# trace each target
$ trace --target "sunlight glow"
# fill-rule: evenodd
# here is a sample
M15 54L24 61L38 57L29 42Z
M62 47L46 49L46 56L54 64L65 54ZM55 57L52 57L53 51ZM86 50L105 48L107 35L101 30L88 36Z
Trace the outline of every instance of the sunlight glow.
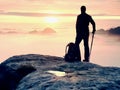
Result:
M45 22L50 23L54 23L58 22L58 19L55 17L45 17Z

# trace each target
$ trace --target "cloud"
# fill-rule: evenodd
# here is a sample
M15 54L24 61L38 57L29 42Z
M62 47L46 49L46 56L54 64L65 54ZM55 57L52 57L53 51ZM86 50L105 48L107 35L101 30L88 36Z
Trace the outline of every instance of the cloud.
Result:
M1 15L9 15L22 16L27 16L34 17L38 17L51 16L76 16L78 14L70 14L72 13L65 14L61 14L57 13L59 14L53 13L41 13L27 12L0 12Z
M93 16L110 16L108 14L104 13L100 13L96 14L93 14Z
M19 32L13 31L8 31L6 32L0 31L0 34L21 34Z
M1 30L8 31L15 31L17 29L11 28L1 28Z
M100 29L96 31L96 34L106 34L106 31L104 29Z
M3 34L2 30L1 32L0 30L0 34Z
M110 15L120 15L120 11L119 13L120 7L119 8L120 2L120 0L80 0L76 1L72 0L63 0L65 1L59 0L11 0L13 1L9 0L0 0L0 8L6 11L15 11L17 13L16 11L27 11L36 12L34 11L42 12L55 11L66 13L68 12L69 13L75 13L79 12L79 9L81 5L86 5L88 7L88 11L90 11L90 13L94 14L99 13L103 13L105 12Z
M19 34L21 32L17 32L16 29L12 28L0 28L0 34Z
M28 11L30 12L26 11L16 11L14 12L10 11L6 11L2 9L0 11L0 15L9 15L20 16L33 17L39 17L52 16L76 16L79 14L75 12L72 13L68 12L56 12L58 13L55 12L50 11L52 12L49 11L49 10L45 12L42 12L38 13L40 12ZM91 13L92 16L120 16L120 13L114 14L116 13L110 13L103 11L105 12L101 12L101 11L97 13ZM102 10L102 8L100 9L100 7L98 7L99 9L97 9L94 11L99 10L97 11ZM117 12L117 8L115 11Z
M1 15L8 15L21 16L34 17L39 17L52 16L65 16L66 17L71 16L75 16L79 15L75 13L76 14L68 13L42 13L28 12L7 12L1 11L3 12L0 12ZM91 16L112 16L106 13L100 13L98 14L94 14ZM120 15L111 15L114 16L120 16Z

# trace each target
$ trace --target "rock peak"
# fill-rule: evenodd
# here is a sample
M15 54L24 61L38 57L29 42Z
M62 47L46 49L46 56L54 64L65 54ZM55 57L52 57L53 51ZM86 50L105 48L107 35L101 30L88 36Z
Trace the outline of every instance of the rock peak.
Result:
M77 62L71 63L65 62L63 58L62 57L58 57L46 55L30 54L28 55L24 55L14 56L8 59L4 62L1 65L5 67L9 67L11 70L8 71L11 72L15 71L14 75L19 68L21 72L24 71L25 66L30 67L26 69L30 69L29 68L36 70L33 72L31 72L26 75L22 78L19 81L18 85L16 85L16 90L57 90L62 90L60 89L67 90L119 90L120 88L120 68L118 67L105 67L91 63L83 62ZM56 74L65 74L62 76L60 76ZM6 85L10 85L12 84L8 82ZM8 90L14 90L12 89L5 89ZM20 67L23 67L21 70ZM1 73L0 73L1 76L3 74ZM20 74L19 72L18 77ZM14 81L14 79L11 80ZM7 70L6 73L8 72Z

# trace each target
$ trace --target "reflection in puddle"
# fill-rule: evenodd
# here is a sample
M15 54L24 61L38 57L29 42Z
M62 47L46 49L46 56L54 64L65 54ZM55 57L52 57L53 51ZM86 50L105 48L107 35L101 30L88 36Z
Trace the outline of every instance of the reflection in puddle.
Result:
M60 71L56 71L50 70L46 72L53 74L57 76L65 76L66 74L67 73Z

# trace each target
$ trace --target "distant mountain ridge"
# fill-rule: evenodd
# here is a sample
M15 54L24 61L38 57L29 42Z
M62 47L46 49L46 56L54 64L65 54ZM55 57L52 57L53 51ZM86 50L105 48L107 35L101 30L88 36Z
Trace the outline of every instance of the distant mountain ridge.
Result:
M36 29L30 30L32 31L24 32L17 32L16 29L13 29L9 28L11 29L7 28L3 28L3 31L0 31L0 34L34 34L47 35L52 35L57 33L56 30L52 29L54 28L47 27L46 28L42 30ZM116 26L118 27L110 28L109 30L101 29L98 30L97 29L96 34L105 34L116 35L120 35L120 26ZM9 32L9 30L10 30L10 31Z
M46 35L55 34L57 32L53 29L48 27L46 28L45 29L41 31L35 30L28 32L30 34L37 34Z
M96 31L96 34L105 34L116 35L120 35L120 26L114 28L112 28L108 30L100 29Z
M52 35L56 33L57 32L53 29L49 27L46 27L46 28L42 30L39 29L35 29L27 32L19 32L15 30L17 29L13 29L5 28L4 30L4 27L2 31L0 31L0 34L9 34L7 35L13 34L11 35L16 34L34 34L47 35Z
M112 28L109 30L108 31L109 34L113 34L120 35L120 25L119 27L113 28Z

